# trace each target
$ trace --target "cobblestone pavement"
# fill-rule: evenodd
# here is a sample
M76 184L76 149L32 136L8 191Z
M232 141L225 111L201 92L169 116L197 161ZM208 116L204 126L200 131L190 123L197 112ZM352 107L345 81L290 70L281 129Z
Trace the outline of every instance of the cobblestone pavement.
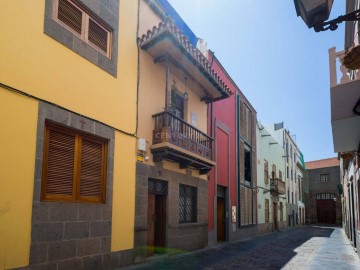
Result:
M227 244L194 252L171 257L164 257L158 260L125 268L127 270L149 270L153 269L160 270L191 270L199 269L208 270L259 269L281 269L290 270L309 269L313 270L326 269L344 269L351 270L360 269L360 261L345 234L343 229L335 227L307 226L284 231Z

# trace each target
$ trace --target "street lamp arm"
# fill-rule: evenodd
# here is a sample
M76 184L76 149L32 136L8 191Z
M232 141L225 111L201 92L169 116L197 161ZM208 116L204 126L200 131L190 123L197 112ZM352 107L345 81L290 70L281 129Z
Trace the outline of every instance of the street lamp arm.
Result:
M358 10L357 10L348 14L340 16L337 18L314 26L315 33L316 32L325 31L330 29L332 31L336 30L338 28L338 24L339 24L345 21L359 21L360 19L360 9Z

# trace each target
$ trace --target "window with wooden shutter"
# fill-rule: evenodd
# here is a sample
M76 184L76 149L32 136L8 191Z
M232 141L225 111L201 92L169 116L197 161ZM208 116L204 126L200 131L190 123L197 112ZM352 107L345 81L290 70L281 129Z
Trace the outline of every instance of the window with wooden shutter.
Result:
M269 215L270 217L269 208L269 199L265 199L265 222L269 222Z
M43 201L67 201L96 202L101 203L105 202L106 178L106 169L107 141L93 136L47 122L45 132L43 167L42 192L41 195Z
M276 173L276 166L274 163L272 166L272 179L276 179L277 178Z
M269 175L268 174L268 161L266 160L264 160L264 180L265 184L268 184Z
M111 44L112 32L108 26L104 22L97 18L85 8L76 0L54 0L54 13L53 18L62 25L70 31L76 34L83 40L102 53L111 59Z

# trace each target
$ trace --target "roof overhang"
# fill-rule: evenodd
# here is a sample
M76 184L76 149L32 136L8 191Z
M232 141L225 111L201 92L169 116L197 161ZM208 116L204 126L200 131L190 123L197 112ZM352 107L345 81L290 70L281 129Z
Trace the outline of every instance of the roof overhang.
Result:
M188 76L199 84L207 94L207 97L215 101L221 99L227 98L232 95L228 87L211 67L211 65L204 55L196 48L191 45L189 41L173 23L168 20L165 22L161 22L158 27L153 27L153 29L148 31L147 35L143 35L139 41L139 46L153 57L157 61L158 59L165 58L172 62L176 66L182 69L186 74Z
M337 85L331 88L331 118L333 138L334 148L334 152L340 152L353 151L358 149L360 140L360 117L353 113L353 109L356 103L360 97L360 80L355 80L350 82L342 84Z

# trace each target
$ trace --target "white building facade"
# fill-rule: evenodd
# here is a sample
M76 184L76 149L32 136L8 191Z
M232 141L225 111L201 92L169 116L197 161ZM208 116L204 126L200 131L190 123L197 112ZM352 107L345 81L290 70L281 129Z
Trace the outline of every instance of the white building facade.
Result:
M284 178L286 185L286 211L288 226L296 226L304 223L305 211L305 207L303 201L303 183L302 185L303 173L305 168L303 156L295 141L289 131L283 127L283 123L275 124L267 127L267 129L270 133L279 143L283 147L284 155L282 156L284 165Z
M285 175L285 166L283 158L284 154L284 149L281 143L271 135L269 131L259 122L257 124L257 157L258 161L257 168L258 193L257 191L258 207L258 221L259 233L264 233L283 229L287 227L286 198L286 188L284 179Z

